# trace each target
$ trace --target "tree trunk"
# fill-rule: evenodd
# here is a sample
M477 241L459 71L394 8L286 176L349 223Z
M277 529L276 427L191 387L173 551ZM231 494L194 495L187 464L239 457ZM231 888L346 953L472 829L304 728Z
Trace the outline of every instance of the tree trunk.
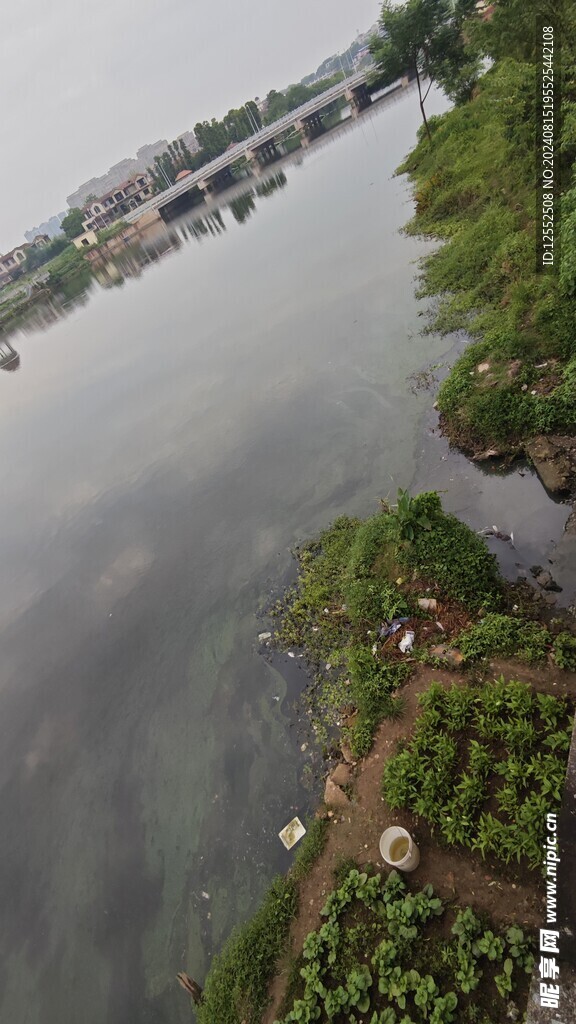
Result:
M431 144L432 140L431 134L426 116L422 94L420 77L418 69L417 62L415 62L415 70L418 89L419 97L419 102L423 121L426 131L429 143Z

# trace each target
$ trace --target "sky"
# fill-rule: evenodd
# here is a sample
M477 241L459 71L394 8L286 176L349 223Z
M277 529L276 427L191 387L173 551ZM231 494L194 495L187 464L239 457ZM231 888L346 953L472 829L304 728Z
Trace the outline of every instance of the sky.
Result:
M138 146L164 138L171 140L205 118L217 117L255 96L263 97L272 88L280 89L314 71L324 58L349 46L358 31L365 31L378 17L380 0L243 0L97 0L25 0L4 5L0 17L0 94L4 97L0 119L0 135L4 157L0 165L0 253L24 240L24 231L66 208L66 197L89 178L103 173L118 160L135 155Z

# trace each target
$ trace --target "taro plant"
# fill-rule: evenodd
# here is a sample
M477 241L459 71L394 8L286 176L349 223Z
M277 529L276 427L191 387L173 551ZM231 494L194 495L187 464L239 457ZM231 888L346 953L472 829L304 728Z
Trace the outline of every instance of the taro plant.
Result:
M413 541L418 530L430 531L432 527L432 520L418 509L415 499L410 496L408 490L398 489L397 503L393 512L400 540L409 543Z

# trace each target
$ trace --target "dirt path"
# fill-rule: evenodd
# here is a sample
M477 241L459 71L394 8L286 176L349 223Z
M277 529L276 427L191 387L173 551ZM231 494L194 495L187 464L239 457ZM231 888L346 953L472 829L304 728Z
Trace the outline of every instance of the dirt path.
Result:
M435 681L448 685L466 683L462 674L420 666L402 690L406 703L406 715L397 722L385 721L379 728L372 751L356 768L353 799L345 809L335 811L324 851L301 886L299 912L291 927L289 952L298 953L308 933L320 926L322 920L319 913L333 884L333 870L346 858L353 858L361 865L370 865L387 872L390 868L382 863L379 851L379 840L384 829L393 824L403 825L414 836L421 853L419 868L410 874L410 883L417 887L430 882L443 899L464 903L471 901L477 910L486 912L498 924L514 922L534 928L542 923L544 896L537 876L526 875L524 882L512 882L499 865L485 865L481 859L462 849L440 848L426 824L407 811L389 811L379 793L384 762L395 752L397 740L408 735L418 708L418 694ZM536 669L515 662L493 661L489 678L500 675L529 682L537 689L559 695L576 695L576 675L548 666ZM283 998L289 961L287 954L271 986L271 1004L262 1024L271 1024L276 1018Z

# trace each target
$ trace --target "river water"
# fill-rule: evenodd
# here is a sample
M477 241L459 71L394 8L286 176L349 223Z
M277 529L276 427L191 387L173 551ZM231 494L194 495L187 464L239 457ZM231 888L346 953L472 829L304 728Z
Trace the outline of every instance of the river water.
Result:
M22 358L19 370L0 379L2 503L0 625L2 658L0 674L0 1019L15 1024L118 1024L189 1021L188 1001L173 977L183 968L202 982L211 957L233 925L249 916L274 872L291 863L276 835L296 811L304 815L314 796L300 783L307 758L291 725L285 682L260 655L257 640L267 596L291 567L290 547L321 529L340 513L368 514L400 485L443 486L446 504L478 527L497 521L502 530L534 516L520 537L518 560L549 556L560 537L567 509L551 504L531 473L502 478L450 457L429 416L431 394L412 391L406 377L443 358L452 341L419 336L421 307L414 298L415 262L426 244L397 234L412 210L406 182L391 175L413 141L420 113L411 89L270 169L268 177L240 184L211 204L151 232L147 245L106 271L64 318L48 308L49 329L32 328L10 339ZM430 112L444 105L435 95Z

